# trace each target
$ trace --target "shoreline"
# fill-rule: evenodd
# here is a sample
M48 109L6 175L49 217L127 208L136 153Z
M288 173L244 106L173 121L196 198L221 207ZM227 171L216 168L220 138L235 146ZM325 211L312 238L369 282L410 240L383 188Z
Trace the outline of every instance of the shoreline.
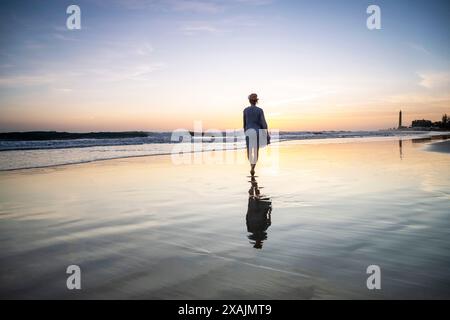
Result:
M302 139L281 140L272 144L272 146L297 145L308 145L331 144L354 143L365 143L385 141L394 141L398 140L405 141L411 141L425 139L419 143L429 144L438 144L441 142L433 142L433 138L438 138L446 135L445 131L438 134L427 132L427 134L419 134L416 136L384 136L362 137L330 138ZM109 158L95 159L56 164L44 165L25 167L2 169L0 169L0 173L5 172L12 172L24 170L44 169L62 167L60 166L80 165L98 162L137 158L160 156L169 156L173 153L167 152L162 152L164 153L135 155L125 155ZM245 149L245 146L238 147L228 149L224 148L220 150L204 150L185 152L187 154L201 153L215 151L235 151ZM428 151L443 152L449 152L447 143L444 147L433 147L433 149L425 149ZM25 151L58 151L65 150L65 148L59 149L42 149L26 150ZM16 152L24 150L7 150L0 152ZM80 147L80 149L93 148L95 147ZM73 148L66 148L72 150Z
M142 138L142 137L127 138L116 138L122 141L119 143L105 143L99 144L52 146L46 145L32 146L8 147L2 146L2 143L21 142L37 143L48 142L66 142L68 141L75 142L91 140L99 141L114 140L115 138L96 139L98 138L86 139L82 138L72 139L40 140L16 140L0 139L0 155L2 152L19 151L48 150L79 149L101 147L127 146L131 147L135 146L152 145L171 145L180 143L169 140L165 142L161 141L148 141L142 142L132 141L128 141L129 139ZM321 132L311 132L305 131L293 132L295 137L285 137L286 134L290 134L290 132L284 131L279 131L279 142L290 141L313 141L345 139L388 138L409 138L422 137L443 136L450 135L450 133L445 131L382 131L373 131L376 132L395 132L395 135L390 134L384 135L372 134L374 135L358 135L358 133L369 131L324 131L324 133L330 132L335 133L351 133L356 135L330 136L326 136ZM295 134L313 134L313 136L305 136L301 137L295 136Z

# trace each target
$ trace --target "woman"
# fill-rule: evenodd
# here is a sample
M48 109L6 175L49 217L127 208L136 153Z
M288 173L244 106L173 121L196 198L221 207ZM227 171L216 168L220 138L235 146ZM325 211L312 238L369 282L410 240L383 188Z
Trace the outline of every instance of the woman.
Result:
M264 147L265 145L270 143L270 137L267 131L268 127L265 119L264 112L261 108L257 107L258 98L257 94L253 93L248 96L249 101L251 105L243 110L243 126L245 131L246 139L247 151L247 155L251 165L251 175L254 176L256 163L258 159L259 147Z

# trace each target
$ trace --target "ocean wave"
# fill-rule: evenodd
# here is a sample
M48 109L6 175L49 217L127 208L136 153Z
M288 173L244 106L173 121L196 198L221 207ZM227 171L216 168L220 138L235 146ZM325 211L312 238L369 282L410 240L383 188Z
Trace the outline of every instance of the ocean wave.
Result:
M147 136L126 138L99 138L65 139L39 140L4 140L0 139L0 151L26 150L82 148L108 146L121 146L156 144L162 144L179 143L179 141L172 141L172 132L147 132ZM379 130L381 131L285 131L279 132L279 141L292 140L317 139L347 138L366 137L380 137L406 135L416 135L425 132L409 131ZM244 139L243 130L237 130L228 136L226 142L239 141ZM192 142L211 142L212 137L206 136L192 137ZM220 142L216 140L213 142Z
M113 139L83 139L61 140L29 141L0 141L0 171L47 167L96 161L145 156L164 155L171 154L175 142L171 141L171 133L158 133L144 137ZM380 137L397 137L426 136L437 132L392 131L350 131L288 132L272 133L272 142L283 141L323 139L324 140L331 139ZM205 142L200 149L192 148L193 152L202 152L208 150L216 150L245 148L244 135L240 132L236 131L235 135L222 142L214 140L207 136L193 137L192 143Z

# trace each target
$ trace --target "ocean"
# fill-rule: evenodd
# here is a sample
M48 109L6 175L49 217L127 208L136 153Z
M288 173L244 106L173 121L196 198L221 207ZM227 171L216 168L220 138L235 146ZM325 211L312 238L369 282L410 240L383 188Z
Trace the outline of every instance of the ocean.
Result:
M45 167L89 162L103 160L143 156L171 154L175 143L185 143L177 141L172 141L172 132L148 132L146 137L87 139L35 140L28 141L24 140L0 140L0 171ZM419 137L440 134L435 132L385 130L378 130L376 131L286 131L272 134L272 143L293 140L301 140L305 141L314 140L367 138L368 137L389 137L393 138L412 137ZM202 151L206 149L225 150L245 148L242 131L236 131L232 136L219 142L213 141L208 136L192 138L193 143L202 143L201 147L197 145L195 150Z

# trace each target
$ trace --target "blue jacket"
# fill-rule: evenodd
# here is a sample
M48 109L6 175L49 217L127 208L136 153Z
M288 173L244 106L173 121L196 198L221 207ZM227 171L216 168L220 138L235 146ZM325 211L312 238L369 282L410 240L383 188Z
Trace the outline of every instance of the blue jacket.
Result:
M264 114L264 111L260 108L256 106L250 106L246 108L245 108L243 112L243 126L245 131L248 129L253 129L257 130L262 129L267 129L267 125Z

